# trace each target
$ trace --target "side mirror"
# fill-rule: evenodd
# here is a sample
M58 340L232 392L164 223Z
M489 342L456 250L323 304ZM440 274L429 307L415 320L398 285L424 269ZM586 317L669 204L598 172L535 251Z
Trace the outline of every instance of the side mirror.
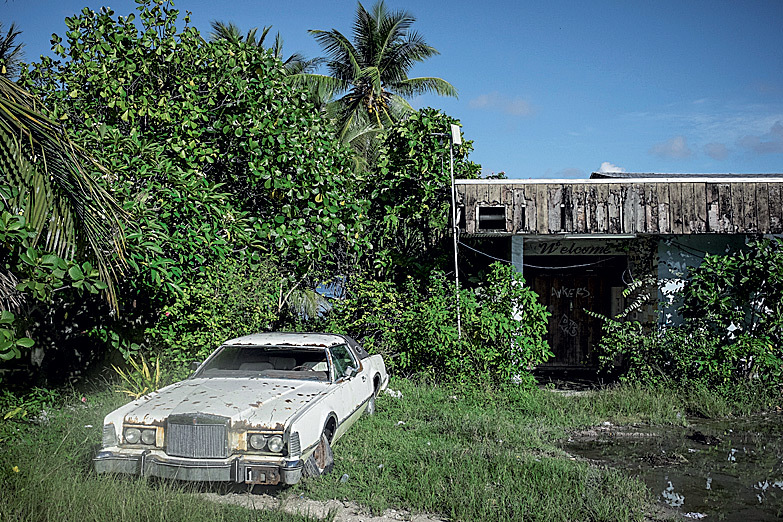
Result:
M196 371L200 367L201 363L197 362L193 362L189 365L189 369L192 371Z
M348 366L345 371L345 374L346 378L350 378L351 377L356 373L356 369L351 366Z

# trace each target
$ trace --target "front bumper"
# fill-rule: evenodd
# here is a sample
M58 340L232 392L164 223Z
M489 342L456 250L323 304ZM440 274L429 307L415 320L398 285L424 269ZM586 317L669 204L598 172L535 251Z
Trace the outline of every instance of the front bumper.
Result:
M206 481L272 485L283 484L289 485L298 483L301 478L303 465L301 460L280 463L249 460L241 455L224 459L194 459L170 457L163 453L150 451L134 452L103 450L92 459L96 473L121 473L190 481Z

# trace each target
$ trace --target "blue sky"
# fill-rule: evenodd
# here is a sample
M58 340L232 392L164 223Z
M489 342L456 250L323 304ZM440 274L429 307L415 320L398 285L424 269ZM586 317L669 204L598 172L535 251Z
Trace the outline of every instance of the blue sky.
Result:
M783 1L566 1L386 0L391 9L407 9L418 19L414 27L442 54L414 67L411 76L441 76L459 90L459 99L424 96L411 101L415 107L434 106L461 120L466 139L474 140L473 160L481 164L486 174L504 171L511 178L583 178L602 168L638 172L738 173L783 172ZM283 35L285 53L301 52L309 57L320 56L320 49L306 30L335 28L349 35L357 3L352 0L222 1L178 0L175 7L192 12L194 25L206 33L211 20L233 21L243 29L271 25ZM13 21L21 28L27 61L36 61L40 54L49 52L50 33L65 34L64 18L88 6L94 9L106 4L123 16L135 10L133 0L8 0L0 5L0 19L6 28Z

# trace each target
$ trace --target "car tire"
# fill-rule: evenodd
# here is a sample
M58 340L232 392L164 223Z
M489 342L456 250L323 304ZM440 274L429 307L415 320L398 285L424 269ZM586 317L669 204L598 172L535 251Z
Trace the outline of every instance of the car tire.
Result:
M334 459L332 450L326 433L322 433L320 441L311 455L305 461L303 469L303 476L310 478L314 478L328 473L332 471L334 464Z

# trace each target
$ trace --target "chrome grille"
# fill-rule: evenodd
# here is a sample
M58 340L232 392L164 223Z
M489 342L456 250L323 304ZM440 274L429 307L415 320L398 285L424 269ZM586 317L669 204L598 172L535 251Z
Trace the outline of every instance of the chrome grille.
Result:
M224 458L228 456L227 432L228 418L202 414L169 416L166 434L166 451L167 455L194 458Z

